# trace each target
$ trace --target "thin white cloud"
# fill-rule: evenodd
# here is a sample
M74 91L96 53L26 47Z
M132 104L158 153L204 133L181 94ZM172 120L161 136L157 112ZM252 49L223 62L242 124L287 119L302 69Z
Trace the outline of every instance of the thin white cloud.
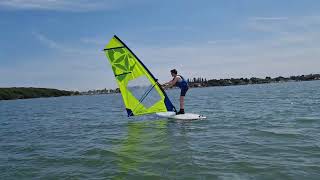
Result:
M240 41L241 40L236 39L232 39L230 40L211 40L207 41L207 44L212 45L216 45L229 44L236 43Z
M1 0L0 3L0 7L9 9L18 10L45 10L66 11L79 12L84 11L105 10L109 10L125 6L128 4L133 4L129 2L131 1L125 0L109 0L105 1L101 0Z
M60 52L61 53L74 54L78 54L82 55L84 54L91 55L97 53L98 49L97 47L84 48L82 47L77 46L77 44L71 45L64 44L51 39L45 35L41 33L33 31L32 34L35 38L45 46L49 48ZM95 48L97 49L94 49Z
M48 38L44 35L40 33L36 32L32 32L32 35L38 40L50 48L59 49L63 49L59 44L52 40Z
M287 17L251 17L249 18L248 19L248 27L254 30L262 32L268 32L272 33L278 31L280 30L278 29L282 27L280 26L287 23L291 20Z
M289 20L289 18L287 17L251 17L250 20L257 21L280 21Z
M102 47L105 45L106 45L107 41L106 43L106 38L96 38L90 37L86 37L84 38L80 38L80 40L82 43L91 44L98 45Z
M246 24L249 30L253 30L259 32L266 32L282 34L286 34L295 32L299 33L303 33L308 31L311 32L316 32L319 30L320 26L320 16L304 16L300 17L269 17L271 18L255 17L249 18L247 24Z

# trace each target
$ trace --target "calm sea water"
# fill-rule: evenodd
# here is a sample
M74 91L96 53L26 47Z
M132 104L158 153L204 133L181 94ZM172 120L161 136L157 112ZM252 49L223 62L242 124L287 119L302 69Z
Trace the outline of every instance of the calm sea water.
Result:
M203 114L209 118L205 120L183 122L157 118L153 115L134 118L127 118L123 106L120 94L105 95L31 99L26 100L0 101L0 179L157 179L311 179L320 179L320 81L271 84L190 89L186 98L186 111ZM169 95L177 106L179 91L170 90Z

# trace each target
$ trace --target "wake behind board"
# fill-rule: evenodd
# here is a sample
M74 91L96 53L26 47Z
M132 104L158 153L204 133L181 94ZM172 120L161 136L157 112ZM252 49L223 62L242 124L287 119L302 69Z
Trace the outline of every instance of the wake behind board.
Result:
M161 112L159 113L155 113L160 117L169 118L169 119L186 120L195 120L206 119L206 117L198 114L188 113L175 115L177 114L174 112Z

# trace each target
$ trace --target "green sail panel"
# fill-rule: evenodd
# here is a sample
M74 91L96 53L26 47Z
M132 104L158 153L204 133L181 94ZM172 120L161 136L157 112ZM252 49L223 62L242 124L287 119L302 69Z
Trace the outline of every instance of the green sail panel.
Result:
M113 72L121 93L128 115L128 116L132 116L148 114L160 112L175 111L175 108L164 91L158 83L157 80L145 66L129 48L115 35L106 46L104 51L111 65Z

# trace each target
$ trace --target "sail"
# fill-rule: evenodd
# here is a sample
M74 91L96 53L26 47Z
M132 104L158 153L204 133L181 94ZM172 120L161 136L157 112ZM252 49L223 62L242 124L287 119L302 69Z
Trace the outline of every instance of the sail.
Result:
M106 46L104 50L107 57L112 67L113 72L121 93L128 115L128 116L132 116L148 114L153 113L171 111L175 111L175 108L172 104L165 92L159 84L157 80L147 68L129 48L115 35Z

